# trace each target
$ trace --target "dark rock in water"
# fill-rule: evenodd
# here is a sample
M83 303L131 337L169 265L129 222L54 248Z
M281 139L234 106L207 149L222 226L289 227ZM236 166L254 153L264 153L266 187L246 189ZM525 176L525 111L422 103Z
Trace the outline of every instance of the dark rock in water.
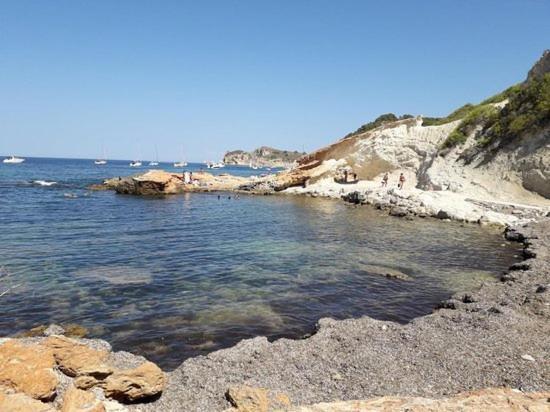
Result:
M462 299L462 302L465 303L474 303L476 302L475 298L471 295L469 294L465 294Z
M531 267L530 263L526 262L517 262L519 263L515 263L509 267L510 272L511 271L515 271L520 270L522 271L529 270Z
M401 207L394 207L390 210L389 214L392 216L401 217L407 216L408 214L407 210Z
M385 209L388 205L388 203L386 202L375 202L374 205L375 208L379 210L381 210Z
M517 280L516 276L511 273L504 273L500 278L501 281L506 282L513 282Z
M438 303L437 309L449 309L456 310L457 308L457 303L454 299L451 299L440 302L439 305Z
M358 191L354 191L342 196L341 198L345 201L354 204L362 204L366 203L366 196L362 193Z
M439 219L451 219L451 217L447 212L443 210L439 210L435 217Z
M506 228L505 233L505 238L510 241L514 241L521 242L525 239L524 238L523 234L512 228Z

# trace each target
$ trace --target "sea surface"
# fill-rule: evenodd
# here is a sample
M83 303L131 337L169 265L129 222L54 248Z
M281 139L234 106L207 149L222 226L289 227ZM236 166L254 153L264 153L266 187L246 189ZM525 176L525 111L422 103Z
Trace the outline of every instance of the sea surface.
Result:
M0 337L49 323L78 324L87 328L91 337L107 339L116 350L126 350L146 356L168 370L179 365L184 359L232 345L242 339L256 336L300 338L313 331L320 317L347 318L366 315L402 323L431 312L438 303L456 291L475 288L482 282L492 280L518 258L519 246L505 241L499 233L471 225L445 223L431 219L410 221L384 215L368 207L351 207L340 201L287 196L239 196L196 193L162 198L144 198L89 191L85 187L109 177L124 176L142 171L128 167L128 161L112 161L106 166L95 166L91 160L48 159L30 158L21 165L0 165L0 294L9 289L0 299ZM394 268L411 276L411 281L393 280L373 273L372 265ZM242 167L228 167L214 172L250 175L266 172ZM191 164L188 170L199 170L203 165ZM173 170L168 163L158 167Z

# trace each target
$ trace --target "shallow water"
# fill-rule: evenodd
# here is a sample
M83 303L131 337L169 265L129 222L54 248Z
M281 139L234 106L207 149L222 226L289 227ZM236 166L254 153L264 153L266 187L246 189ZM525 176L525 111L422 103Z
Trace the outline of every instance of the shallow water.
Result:
M430 312L435 305L458 290L471 289L492 278L514 262L519 246L504 241L499 234L474 226L428 220L407 221L383 215L367 207L353 208L339 201L285 196L217 198L214 194L192 194L163 198L143 198L117 195L110 192L87 192L84 187L103 178L137 172L122 162L100 167L83 160L30 159L22 165L0 165L0 264L13 274L0 285L18 286L0 299L0 337L46 323L77 323L89 328L91 336L107 339L117 349L124 349L147 356L167 369L177 366L185 358L232 345L241 339L261 335L270 337L300 337L312 331L317 319L328 316L340 319L365 315L402 322ZM368 264L399 269L413 278L409 281L392 280L368 272ZM258 174L244 167L220 172ZM50 187L31 182L37 180L58 182Z

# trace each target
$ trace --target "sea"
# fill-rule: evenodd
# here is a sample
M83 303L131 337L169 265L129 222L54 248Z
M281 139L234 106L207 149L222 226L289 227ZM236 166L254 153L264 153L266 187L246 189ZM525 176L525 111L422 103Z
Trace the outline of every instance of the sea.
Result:
M0 164L0 336L14 335L45 324L78 325L87 329L88 337L108 340L116 350L124 350L143 355L170 371L187 358L231 346L243 339L265 335L270 341L283 337L300 339L313 333L319 318L345 319L365 316L402 323L432 312L438 303L458 291L475 289L484 282L494 282L503 270L519 259L519 245L505 241L501 232L473 225L427 219L408 220L391 217L369 207L353 207L339 200L280 195L273 196L235 195L228 193L194 193L163 197L139 197L116 194L110 191L89 191L87 187L106 178L130 175L148 170L146 162L142 168L130 168L127 161L111 161L100 167L90 159L27 158L23 164ZM254 170L247 167L231 166L211 172L248 176L271 172L265 169ZM380 276L378 267L398 270L411 277L407 281ZM181 172L166 162L154 167ZM190 164L186 169L192 171L206 168L201 164Z

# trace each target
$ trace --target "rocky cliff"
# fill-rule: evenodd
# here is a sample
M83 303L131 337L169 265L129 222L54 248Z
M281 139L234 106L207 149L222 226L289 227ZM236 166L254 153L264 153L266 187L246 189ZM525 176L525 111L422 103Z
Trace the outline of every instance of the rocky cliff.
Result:
M550 194L550 52L546 51L530 71L526 80L476 105L467 104L444 118L414 117L406 115L399 118L392 114L386 114L334 143L300 158L292 170L278 175L271 183L275 190L286 190L293 187L292 192L309 193L338 197L352 190L377 194L383 175L389 173L389 185L384 191L384 197L388 190L396 189L399 174L404 173L406 180L407 197L418 197L418 205L430 203L430 198L448 199L451 207L458 200L468 200L517 203L548 207ZM335 184L343 170L357 177L357 184ZM470 216L467 220L475 220L477 209L470 207Z
M276 149L264 146L249 152L241 150L230 151L225 154L223 160L225 164L236 165L252 165L260 167L280 167L284 168L291 167L295 161L305 154L295 151L289 151Z

